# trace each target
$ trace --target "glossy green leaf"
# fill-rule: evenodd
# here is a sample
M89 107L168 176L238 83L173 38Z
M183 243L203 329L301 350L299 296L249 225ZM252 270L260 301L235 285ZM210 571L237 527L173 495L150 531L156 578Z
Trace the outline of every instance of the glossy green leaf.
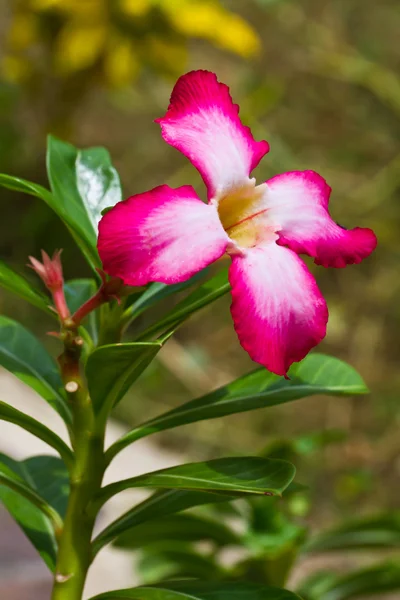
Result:
M167 516L144 523L126 531L115 540L114 544L119 547L124 548L135 549L142 548L160 541L174 541L179 540L183 542L188 542L211 541L217 545L230 545L240 543L237 535L221 522L196 515L190 514L180 514Z
M370 597L376 595L379 599L384 593L400 590L400 563L396 562L389 562L361 570L351 572L345 575L338 575L331 572L320 572L312 576L302 583L299 590L299 594L306 600L349 600L359 598L366 596Z
M50 308L51 300L34 287L30 282L21 275L11 269L7 264L0 260L0 284L4 289L17 295L49 314L55 315Z
M67 281L64 286L65 297L68 306L72 314L82 305L94 295L98 287L96 282L94 279L82 278ZM89 332L94 343L97 343L98 339L98 315L95 311L90 313L86 320L84 321L84 325Z
M335 358L316 353L308 355L301 363L292 366L289 372L290 379L288 380L273 374L262 368L258 369L215 391L178 407L137 427L118 440L108 451L109 457L114 456L127 445L141 438L158 432L198 421L217 418L232 414L273 406L317 394L344 395L365 394L368 390L360 375L349 365Z
M191 315L228 292L230 289L230 285L228 281L228 273L227 269L222 269L219 273L200 286L188 296L174 307L169 313L156 323L141 333L138 339L147 339L157 333L171 327L182 323Z
M102 212L105 208L112 207L118 202L122 200L122 194L121 185L118 173L112 164L109 153L105 148L99 147L96 147L78 151L76 156L75 167L77 186L80 195L92 224L96 231Z
M93 543L94 552L97 553L101 548L126 531L149 521L156 520L168 515L173 514L186 509L205 504L226 502L240 495L221 495L214 493L171 489L167 490L158 491L148 498L125 513L105 528L95 539Z
M114 600L121 599L128 600L132 599L137 600L296 600L300 600L298 596L291 592L277 588L255 584L238 582L232 583L227 583L189 581L173 582L164 583L159 586L148 586L123 590L109 591L90 600Z
M39 185L20 178L2 174L0 174L0 185L9 189L31 195L42 200L57 214L67 227L77 244L82 250L89 262L94 267L100 267L101 265L95 245L96 241L96 237L94 232L92 236L87 235L84 225L84 221L81 223L75 218L73 212L66 209L65 204L58 196L47 189ZM88 220L86 216L86 225Z
M295 470L293 465L285 461L265 459L257 457L234 457L207 461L208 462L189 463L145 474L132 478L113 483L103 488L98 497L98 502L100 506L114 495L126 489L140 487L195 490L222 493L267 494L280 495L294 478Z
M18 177L8 175L4 174L0 174L0 185L5 188L34 196L45 201L49 206L54 209L54 199L50 191L42 186Z
M68 475L64 465L60 459L52 456L36 456L23 461L16 461L4 455L0 455L0 499L34 546L50 569L55 570L57 546L55 531L61 525L59 515L64 516L68 494Z
M307 552L314 552L357 549L370 548L383 548L400 547L400 511L393 511L373 516L349 520L339 526L321 534L314 536L305 546L303 550Z
M73 455L71 450L59 436L40 422L20 411L5 403L0 401L0 419L17 425L34 435L55 449L60 455L67 466L71 466L73 459Z
M80 246L92 265L100 266L100 262L96 248L96 230L89 215L79 191L76 170L76 163L78 156L78 151L74 146L49 135L47 141L47 172L54 201L54 209L73 231Z
M140 294L138 298L128 307L124 313L123 318L124 323L127 324L135 319L148 309L173 294L181 292L194 285L199 279L204 278L209 269L207 267L186 281L177 284L169 285L157 282L150 284L144 292Z
M0 316L0 365L12 373L22 381L33 389L40 395L58 412L65 422L70 423L71 419L62 382L57 365L39 341L27 330L18 323L4 316Z
M132 384L146 368L161 348L163 344L162 340L153 342L133 343L123 343L101 346L94 351L88 358L86 366L86 375L95 413L102 413L106 416L114 405L120 401Z

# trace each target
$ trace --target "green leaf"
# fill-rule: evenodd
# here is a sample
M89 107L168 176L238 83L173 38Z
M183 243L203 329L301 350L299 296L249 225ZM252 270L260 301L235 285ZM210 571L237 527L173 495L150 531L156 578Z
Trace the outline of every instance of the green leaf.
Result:
M22 381L33 389L47 401L60 415L66 423L72 422L62 382L57 365L42 345L31 333L18 323L4 316L0 316L0 365L12 373Z
M64 203L55 195L45 188L39 185L20 178L2 174L0 174L0 185L8 189L28 194L43 200L60 218L64 222L77 244L82 250L91 265L95 268L101 266L100 260L96 248L96 237L94 233L90 237L85 229L83 220L81 224L70 211L66 210ZM88 220L86 216L86 225Z
M102 412L105 417L115 404L119 402L133 383L145 369L162 347L163 340L153 342L133 343L123 343L101 346L94 351L88 358L86 366L86 373L90 395L93 403L93 408L96 414Z
M49 306L50 304L50 299L43 294L33 286L21 275L12 270L7 264L0 260L0 284L4 289L17 295L49 314L54 315Z
M101 266L96 247L96 230L89 216L83 200L78 189L76 167L78 152L75 147L50 135L48 139L47 152L47 171L52 193L53 203L52 207L74 233L74 237L91 264L97 267Z
M169 515L196 506L213 503L227 502L232 499L241 495L219 495L215 493L181 490L174 490L168 490L158 491L148 498L125 513L120 517L105 528L95 539L93 543L93 550L95 554L104 546L109 543L119 535L143 523Z
M161 517L132 528L124 533L115 540L114 544L120 548L139 549L158 542L161 540L166 541L177 541L188 542L211 541L217 545L231 545L240 543L240 538L232 531L222 523L205 517L191 514L180 514Z
M53 195L66 223L75 232L77 240L93 266L101 266L96 248L98 223L103 209L114 205L122 199L122 193L118 173L112 165L108 151L103 148L92 148L80 151L73 146L54 137L48 136L47 166L49 181Z
M296 600L300 600L298 596L291 592L272 587L248 583L237 582L233 583L201 582L193 581L184 581L180 582L172 582L164 583L159 586L148 586L123 590L110 591L90 599L93 600L116 600L122 598L125 600L135 599L136 600Z
M312 576L302 583L299 590L299 594L306 600L349 600L354 598L358 598L375 595L379 597L385 593L400 590L400 564L396 562L388 562L379 565L349 573L345 575L337 575L330 572L320 572Z
M309 541L302 550L306 552L314 552L371 548L388 548L400 546L400 511L393 511L373 516L349 520L337 527L316 536Z
M181 465L145 474L110 484L101 490L97 502L100 506L114 495L126 489L140 487L195 490L224 493L265 494L280 495L294 478L295 472L295 467L286 461L265 459L257 457L236 457L213 460L207 462L191 463Z
M149 308L160 302L169 296L179 292L181 292L194 285L199 279L204 278L209 269L207 267L186 281L177 284L169 285L157 282L150 284L144 292L139 295L125 311L122 318L125 325L131 322L139 316Z
M0 174L0 185L5 188L34 196L45 201L50 207L54 209L54 199L50 191L42 186L26 180L17 177L4 174Z
M147 339L155 334L168 328L182 324L189 316L228 292L230 289L230 285L228 281L228 273L227 269L222 269L219 273L200 286L188 296L180 302L165 316L159 321L141 333L138 339L142 340Z
M70 280L64 284L64 288L65 296L67 304L72 314L76 312L77 309L94 295L98 287L96 281L93 279L85 278L87 279L78 279ZM98 340L98 315L95 311L90 313L85 322L85 326L89 332L94 343L96 344Z
M109 153L105 148L95 147L77 152L75 164L77 187L89 217L96 231L103 209L111 207L122 200L122 194L121 185L118 173L112 165Z
M0 420L6 421L17 425L39 438L57 451L67 466L71 466L73 459L73 454L71 450L59 436L40 422L20 411L5 403L0 401Z
M167 544L161 544L162 547L156 547L147 548L142 552L137 565L137 569L140 580L143 584L152 585L159 582L173 579L186 578L197 578L215 581L222 578L223 572L218 563L213 557L206 556L179 542L168 540Z
M0 499L30 540L50 569L55 570L57 547L55 532L61 525L60 516L64 515L68 496L68 475L61 460L52 456L37 456L18 462L4 455L0 455Z
M121 450L138 439L158 432L198 421L218 418L228 415L281 404L316 394L345 395L363 394L369 392L363 380L353 368L338 359L317 353L308 355L301 363L292 366L289 372L290 380L274 375L262 367L207 395L182 405L139 426L118 440L108 451L108 457L113 457Z

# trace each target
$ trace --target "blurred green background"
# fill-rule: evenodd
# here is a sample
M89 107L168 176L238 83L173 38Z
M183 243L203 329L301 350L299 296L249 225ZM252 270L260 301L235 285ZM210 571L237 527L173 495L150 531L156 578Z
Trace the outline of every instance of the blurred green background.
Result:
M164 183L174 186L192 184L204 199L205 189L197 172L184 157L164 143L154 119L164 114L175 79L186 70L201 68L212 70L230 87L246 124L250 125L256 138L269 140L272 149L254 173L260 182L279 172L296 169L313 169L322 174L333 188L331 207L333 217L345 227L366 226L374 228L379 240L378 250L365 263L342 270L313 269L330 308L328 336L319 349L345 359L362 373L372 391L370 396L350 399L313 397L290 405L185 427L158 437L160 443L198 459L225 453L256 453L273 439L308 434L322 430L340 430L337 442L312 453L304 461L299 478L311 485L314 501L311 516L313 524L358 510L389 507L397 503L394 482L399 476L398 395L400 390L399 269L400 247L400 81L399 0L239 0L235 1L199 0L3 0L0 4L0 170L45 184L45 135L50 132L81 147L106 145L121 176L126 197ZM234 336L227 296L202 312L185 325L143 377L133 397L121 404L117 417L134 423L223 384L254 367ZM1 190L3 218L0 225L1 257L22 272L28 255L62 247L67 278L88 275L85 263L63 226L41 201ZM35 311L1 293L0 310L22 321L37 332L48 326Z

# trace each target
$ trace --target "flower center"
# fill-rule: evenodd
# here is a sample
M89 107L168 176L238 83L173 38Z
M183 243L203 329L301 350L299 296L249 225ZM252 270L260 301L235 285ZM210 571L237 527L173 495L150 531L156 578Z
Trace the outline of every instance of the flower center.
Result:
M224 196L216 199L219 217L222 225L224 229L236 246L243 248L250 248L262 244L269 243L278 239L277 231L279 231L279 226L271 221L267 204L267 184L262 184L256 187L254 179L250 180L239 187L237 187Z

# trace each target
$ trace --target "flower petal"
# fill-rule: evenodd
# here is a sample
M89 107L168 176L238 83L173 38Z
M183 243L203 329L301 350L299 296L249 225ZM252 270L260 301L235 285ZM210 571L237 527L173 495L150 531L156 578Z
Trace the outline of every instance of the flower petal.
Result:
M231 311L239 341L252 359L278 375L285 375L291 364L304 358L308 352L325 337L328 311L325 301L305 263L292 250L278 246L275 242L262 246L258 246L247 250L244 256L233 255L229 275L232 291L232 300Z
M99 225L98 249L105 271L113 276L120 277L126 285L142 286L151 281L163 282L169 284L184 281L223 255L229 242L229 238L220 224L216 208L201 201L191 186L185 186L175 189L162 185L142 194L135 195L116 205L104 215Z
M155 120L160 123L164 140L184 154L200 172L207 187L209 199L218 196L248 180L249 175L269 149L267 141L256 142L253 137L249 128L242 124L238 115L239 107L233 103L227 86L218 82L216 74L201 70L191 72L181 77L177 82L172 93L169 107L165 117Z
M267 196L268 215L272 221L280 226L279 244L287 246L298 253L305 253L315 258L315 263L327 267L344 267L349 264L359 263L375 249L377 242L376 237L372 230L365 228L357 228L348 231L334 222L329 215L328 205L331 189L323 178L314 171L294 171L275 176L266 182L268 187Z

